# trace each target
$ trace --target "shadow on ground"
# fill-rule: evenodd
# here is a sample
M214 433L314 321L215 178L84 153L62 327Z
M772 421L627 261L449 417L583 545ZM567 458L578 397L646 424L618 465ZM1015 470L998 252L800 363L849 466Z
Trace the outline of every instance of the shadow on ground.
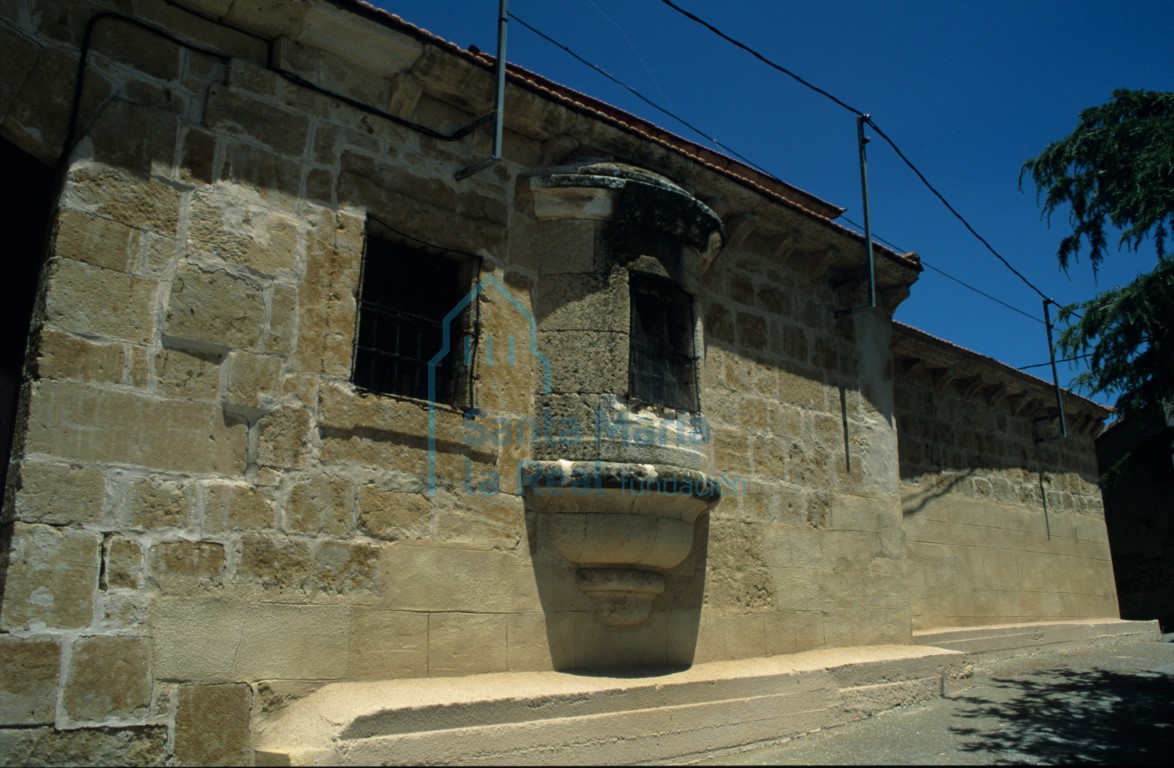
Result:
M1014 759L1015 754L1032 756L1032 762L1055 764L1088 763L1111 764L1169 764L1174 751L1174 671L1122 673L1095 669L1089 670L1050 669L1014 677L995 677L983 690L991 695L961 695L955 700L964 705L956 711L956 718L977 720L975 727L951 726L951 732L966 740L962 750L974 753L988 753L995 765L1023 761ZM992 722L1000 724L997 731L985 727Z

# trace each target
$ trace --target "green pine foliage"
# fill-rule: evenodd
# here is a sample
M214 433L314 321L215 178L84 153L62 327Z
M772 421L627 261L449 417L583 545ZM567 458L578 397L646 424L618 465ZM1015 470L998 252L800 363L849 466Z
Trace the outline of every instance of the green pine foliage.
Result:
M1174 401L1174 353L1168 327L1174 320L1174 261L1166 255L1165 245L1174 225L1174 93L1116 90L1110 103L1081 111L1078 127L1068 136L1049 145L1039 156L1024 163L1019 182L1029 174L1043 200L1043 211L1049 218L1056 209L1068 208L1071 233L1061 239L1057 256L1063 270L1086 249L1094 273L1109 251L1106 229L1121 231L1117 247L1136 251L1148 240L1154 243L1158 262L1153 270L1128 284L1103 291L1090 301L1063 308L1059 320L1070 323L1061 334L1058 347L1067 356L1089 354L1090 370L1077 376L1072 384L1093 394L1117 395L1117 408L1126 415Z
M1170 401L1174 395L1174 354L1169 327L1174 320L1174 259L1160 257L1157 268L1125 285L1103 291L1090 301L1063 308L1059 316L1061 322L1076 320L1062 331L1057 344L1065 357L1089 354L1089 370L1076 376L1071 384L1092 394L1118 394L1117 407L1123 414L1140 413L1148 407Z
M1019 178L1030 175L1039 193L1044 193L1043 212L1050 217L1057 208L1069 206L1072 234L1062 238L1058 254L1061 267L1067 271L1071 258L1079 256L1082 241L1088 242L1090 263L1095 270L1107 252L1106 223L1122 232L1119 245L1135 249L1148 237L1152 237L1160 259L1165 255L1164 244L1174 222L1174 93L1116 90L1110 103L1081 111L1078 127L1070 135L1049 145L1038 157L1025 162Z

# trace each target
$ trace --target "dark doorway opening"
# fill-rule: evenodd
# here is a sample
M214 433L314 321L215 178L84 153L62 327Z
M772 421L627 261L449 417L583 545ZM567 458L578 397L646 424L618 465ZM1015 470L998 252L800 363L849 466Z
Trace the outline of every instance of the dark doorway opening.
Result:
M0 265L0 367L0 488L4 488L13 445L16 413L28 337L49 231L50 217L55 203L57 188L55 171L4 139L0 139Z

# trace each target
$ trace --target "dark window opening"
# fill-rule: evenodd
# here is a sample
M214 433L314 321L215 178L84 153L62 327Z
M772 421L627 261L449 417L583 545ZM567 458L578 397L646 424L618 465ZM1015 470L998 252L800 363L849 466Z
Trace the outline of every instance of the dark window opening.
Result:
M468 265L452 258L381 238L368 237L362 272L353 376L356 387L375 393L399 395L453 405L463 404L469 380L465 372L466 340L472 331L467 322L468 312L463 312L451 319L449 351L436 363L435 392L429 392L429 364L442 351L445 318L464 298L469 288Z
M629 396L635 400L666 406L675 410L697 411L693 308L690 296L666 281L633 273L630 280L631 314L630 324L631 342L629 361Z

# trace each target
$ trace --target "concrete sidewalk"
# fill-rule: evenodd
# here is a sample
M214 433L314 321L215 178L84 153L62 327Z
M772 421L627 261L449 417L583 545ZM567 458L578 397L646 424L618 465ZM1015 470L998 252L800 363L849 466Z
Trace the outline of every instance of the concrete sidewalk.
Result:
M713 755L696 761L701 764L778 765L1017 764L1168 764L1174 757L1174 641L1174 635L1166 635L1163 642L1134 642L1118 645L1081 647L998 660L975 673L967 686L938 698L776 744Z
M933 631L914 634L912 645L825 649L783 656L697 664L685 670L649 670L638 674L523 672L451 678L334 683L321 688L260 722L255 756L259 765L478 764L628 764L718 762L776 762L782 753L759 745L824 731L831 741L842 742L848 724L865 719L879 724L881 734L889 728L886 711L936 704L955 705L985 684L1001 687L998 676L1025 663L1024 669L1065 669L1062 654L1087 652L1094 665L1128 647L1130 664L1145 664L1146 646L1163 653L1174 647L1157 643L1157 623L1091 619ZM862 742L828 758L826 762L879 762L867 734ZM927 762L939 762L943 736L927 725L921 746L930 745ZM898 741L886 756L893 762L909 762L911 752ZM795 759L801 763L814 762L819 748ZM1117 678L1092 678L1088 691ZM1076 687L1073 702L1089 698L1088 692ZM795 750L806 738L778 748ZM1034 692L1047 690L1037 681Z

